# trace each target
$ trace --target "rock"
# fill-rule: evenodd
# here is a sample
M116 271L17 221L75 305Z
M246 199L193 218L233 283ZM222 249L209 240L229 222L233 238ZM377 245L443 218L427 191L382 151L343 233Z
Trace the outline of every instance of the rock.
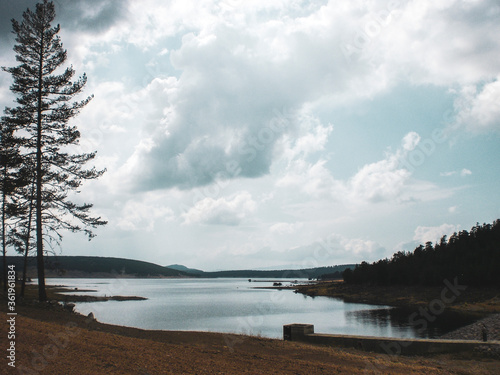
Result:
M473 340L484 341L496 341L500 340L500 314L497 313L489 316L474 323L443 335L441 338L444 339Z
M64 305L64 309L68 311L73 312L75 305L74 303L65 303Z

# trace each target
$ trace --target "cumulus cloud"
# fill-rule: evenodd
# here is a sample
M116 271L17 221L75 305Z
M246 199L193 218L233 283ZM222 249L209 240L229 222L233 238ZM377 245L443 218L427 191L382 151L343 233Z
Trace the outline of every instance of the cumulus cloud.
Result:
M440 240L443 235L447 235L448 236L459 230L459 225L445 224L438 226L432 227L418 226L415 230L413 239L419 243L424 244L429 241L434 242L434 243Z
M276 182L276 186L284 188L289 187L297 188L301 191L313 197L331 197L332 188L340 182L335 181L330 172L325 166L326 160L321 160L311 163L301 159L292 162L289 167L285 175Z
M414 168L409 168L408 158L418 145L421 137L415 132L410 132L401 140L401 146L393 152L387 152L384 159L362 166L351 178L344 180L336 179L326 167L326 160L321 159L315 162L309 162L299 157L291 163L285 175L277 181L277 187L294 187L311 196L340 200L345 204L356 205L366 203L391 202L400 202L420 200L430 200L442 197L447 192L441 191L433 184L428 182L411 179Z
M291 132L295 125L294 113L285 109L273 97L280 97L271 89L265 93L265 85L260 85L253 90L246 85L244 77L239 76L240 68L225 70L222 66L211 71L208 66L188 69L179 80L177 88L172 90L170 94L164 93L159 96L166 102L163 115L157 119L158 124L148 139L152 148L136 150L133 156L137 161L131 167L134 179L142 190L175 187L188 188L210 184L221 174L228 178L243 177L258 177L268 173L273 160L273 154L276 144L283 134ZM203 62L207 58L202 52L194 61ZM257 82L266 78L256 77ZM203 71L202 75L193 69ZM241 66L241 71L247 69Z
M283 16L273 21L255 23L249 18L230 24L225 15L214 19L211 25L202 24L197 32L185 33L180 48L170 51L171 65L181 73L174 95L160 95L164 102L163 109L169 114L157 117L158 126L149 136L151 149L138 148L127 167L132 173L131 178L140 190L157 189L174 187L189 188L212 183L217 175L224 174L229 178L242 177L256 178L268 173L280 150L277 146L284 136L299 137L292 152L307 152L326 137L329 128L316 128L322 131L308 137L296 132L302 111L306 103L333 92L340 93L351 85L345 74L346 70L353 70L357 64L347 64L338 49L328 47L339 44L338 26L331 22L314 23L320 18L327 21L319 9L311 9L306 17L298 19ZM323 64L326 52L336 64ZM336 19L342 18L330 8L327 12ZM359 74L368 77L369 69L362 68Z
M418 144L420 142L421 138L418 133L414 132L411 132L406 135L405 136L402 141L402 146L403 150L407 151L411 151L415 149L415 148Z
M469 3L459 12L451 3L444 6L429 2L423 3L410 1L390 10L370 3L361 7L331 2L322 7L309 9L298 18L290 17L293 12L283 4L272 5L284 15L269 22L250 18L233 18L238 11L230 6L225 12L215 14L208 4L203 5L203 12L211 15L211 23L197 23L198 31L184 34L180 48L169 51L172 65L181 72L174 96L163 95L165 115L155 119L160 126L149 136L151 147L136 149L133 165L129 164L137 188L143 190L176 187L189 188L213 183L217 175L224 174L229 178L249 177L254 178L268 174L272 165L279 158L277 144L287 136L299 138L290 152L295 153L314 148L329 131L327 127L319 128L323 132L304 136L297 133L299 115L306 104L326 99L367 96L384 90L398 80L399 74L418 84L454 84L458 82L475 82L495 74L496 60L487 46L498 45L495 38L477 42L483 25L467 14L479 15L489 9L480 19L493 28L497 6ZM404 170L393 170L390 161L366 166L352 181L353 187L369 200L383 199L380 188L373 189L373 185L397 188L408 176ZM487 85L462 111L460 119L482 116L480 123L489 128L496 117L496 101L497 83ZM370 42L362 48L362 58L348 61L342 48L350 34L355 42L358 30L368 33L371 29ZM275 119L275 111L287 107L287 127L274 131L270 125ZM403 151L411 151L419 141L418 134L408 134L402 145ZM362 191L358 180L369 181L369 190ZM368 26L378 21L377 32ZM257 4L249 12L256 12L262 5ZM452 44L447 40L453 34ZM336 64L323 64L326 60ZM350 79L346 80L346 73L350 73Z
M249 259L255 258L264 257L273 263L280 264L286 261L291 263L298 268L309 268L327 265L332 265L366 261L374 261L384 255L386 251L381 245L373 241L357 238L350 238L334 233L310 244L293 248L289 248L283 251L277 251L267 248L257 252L248 256Z
M497 77L494 81L486 84L479 88L476 86L467 86L463 88L455 102L455 109L457 112L454 127L462 127L469 131L477 133L491 131L500 131L500 79Z
M350 98L370 97L397 83L403 77L417 84L454 84L464 82L474 85L479 81L498 76L495 49L499 42L492 36L499 27L496 21L499 7L494 1L438 4L433 2L410 1L389 5L370 2L362 4L330 2L300 7L284 2L242 4L186 1L181 4L149 0L141 3L126 1L99 2L90 8L79 1L60 1L60 15L67 24L70 45L78 40L77 54L87 68L95 69L97 59L105 59L110 67L116 62L133 59L137 69L144 70L144 80L139 84L159 85L146 96L153 104L145 116L135 115L135 123L143 126L144 131L136 141L134 153L124 165L122 173L134 189L144 191L177 187L185 189L210 184L220 175L230 178L256 178L268 174L274 162L286 151L293 153L308 152L323 143L331 128L318 126L315 134L298 133L301 112L312 103L340 105ZM458 118L464 123L474 123L485 130L495 127L498 107L497 90L496 81L485 85L461 105ZM130 46L143 51L145 61L137 53L130 57L124 49ZM165 38L178 38L178 47L164 48ZM344 48L350 44L358 51L347 60ZM293 148L279 148L286 137L295 141ZM416 139L410 135L402 149L412 148ZM285 119L286 126L273 129L273 124ZM272 18L262 16L262 11L274 13ZM392 181L399 181L405 177L395 174ZM103 42L110 46L103 55ZM132 73L121 67L126 75ZM360 44L364 34L366 41Z
M395 199L399 197L403 191L404 187L411 175L408 170L399 167L399 160L392 155L383 160L363 166L349 182L349 189L356 198L360 198L364 201L377 202L391 199Z
M273 224L269 229L270 232L282 235L291 234L302 228L303 228L304 224L300 222L293 223L279 222L280 223Z
M495 36L500 30L498 19L500 12L500 5L495 0L465 2L454 0L445 3L415 0L407 2L399 2L400 17L390 25L391 32L382 33L373 40L374 59L383 58L387 63L389 68L399 72L409 74L408 78L417 83L427 83L449 85L459 82L470 83L498 76L498 67L495 61L500 41Z
M117 22L124 18L128 12L128 0L94 0L91 7L88 2L84 0L55 0L56 8L56 15L64 20L64 27L73 31L80 31L89 32L93 34L99 34L113 26Z
M197 223L215 225L227 225L231 226L238 225L256 209L256 203L248 192L242 192L227 198L222 198L216 199L208 197L199 201L187 212L183 215L185 224L192 224Z
M161 221L165 222L174 220L175 216L174 211L168 206L161 205L159 197L154 194L147 194L140 199L139 197L127 201L119 206L120 216L114 220L116 220L116 225L120 230L133 231L144 230L150 232L155 229L155 223Z

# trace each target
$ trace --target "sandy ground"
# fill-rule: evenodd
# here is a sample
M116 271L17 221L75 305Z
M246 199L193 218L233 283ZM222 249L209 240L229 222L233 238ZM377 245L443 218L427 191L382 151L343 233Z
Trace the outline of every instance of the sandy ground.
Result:
M9 360L4 356L0 368L0 374L140 374L318 374L499 374L500 360L467 356L407 357L368 353L355 350L316 346L298 343L244 336L225 334L194 332L152 331L102 324L77 314L67 312L53 306L26 305L17 307L15 326L15 369L8 366ZM0 326L2 349L7 350L9 343L7 337L9 326L7 322L6 301L2 301L0 310L5 318Z

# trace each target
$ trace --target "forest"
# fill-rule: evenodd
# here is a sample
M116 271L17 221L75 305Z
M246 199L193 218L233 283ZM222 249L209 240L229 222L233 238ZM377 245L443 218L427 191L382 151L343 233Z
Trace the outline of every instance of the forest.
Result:
M363 262L352 269L348 269L343 272L344 281L349 284L394 285L423 285L427 286L442 285L444 279L453 280L458 277L458 282L465 285L482 286L500 286L500 219L496 219L492 224L475 225L469 232L465 230L455 233L448 238L444 235L437 244L428 242L415 248L413 252L400 251L394 254L391 259L382 259L372 263Z

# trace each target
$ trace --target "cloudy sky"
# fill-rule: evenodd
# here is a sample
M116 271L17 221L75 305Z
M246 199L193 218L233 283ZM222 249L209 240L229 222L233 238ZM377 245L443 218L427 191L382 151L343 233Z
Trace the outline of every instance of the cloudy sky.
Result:
M89 75L85 93L96 97L73 122L83 133L79 152L97 150L96 166L108 168L103 178L86 184L75 200L95 203L94 212L110 221L90 243L83 235L67 234L61 252L66 255L92 255L134 258L164 265L178 263L206 270L256 268L308 267L372 261L415 246L500 217L500 6L497 0L383 1L220 0L216 1L112 0L56 0L57 23L61 25L60 35L76 73ZM34 8L35 0L0 1L0 66L15 66L10 18L20 19L26 7ZM9 74L0 72L0 107L12 106Z

